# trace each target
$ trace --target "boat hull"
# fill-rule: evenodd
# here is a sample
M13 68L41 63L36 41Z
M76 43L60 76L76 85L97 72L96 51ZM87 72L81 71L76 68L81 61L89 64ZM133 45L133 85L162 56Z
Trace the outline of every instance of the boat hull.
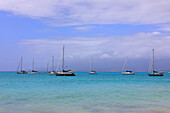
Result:
M130 72L122 72L123 75L135 75L135 73L134 72L128 73Z
M152 76L164 76L164 74L162 73L150 73L147 75Z
M27 72L17 72L17 74L27 74Z
M50 75L55 75L55 72L49 72L51 73L47 73Z
M33 73L35 72L33 72L31 73L27 73L30 75L37 75L41 73L38 72Z
M94 72L90 72L89 74L92 75L96 75L98 73Z
M56 76L77 76L73 73L55 73Z

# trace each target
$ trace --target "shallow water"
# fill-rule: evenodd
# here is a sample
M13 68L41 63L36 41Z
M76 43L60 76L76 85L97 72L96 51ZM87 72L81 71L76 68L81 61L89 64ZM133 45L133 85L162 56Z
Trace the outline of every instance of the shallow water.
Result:
M0 72L0 112L5 113L54 113L170 113L170 74L165 73L165 76L161 77L151 77L146 74L148 73L136 73L136 75L121 75L121 73L101 72L96 75L90 75L85 72L80 73L76 73L77 76L73 77L62 77L51 75L41 73L41 75L18 75L13 72Z

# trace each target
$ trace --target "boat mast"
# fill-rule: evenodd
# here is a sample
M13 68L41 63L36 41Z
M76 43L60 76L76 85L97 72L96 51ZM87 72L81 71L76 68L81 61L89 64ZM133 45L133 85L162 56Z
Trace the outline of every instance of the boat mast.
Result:
M54 56L52 56L52 72L54 72Z
M127 69L128 61L128 57L126 57L126 68L125 72Z
M154 49L152 50L153 52L153 72L154 70Z
M48 71L48 62L47 64L47 73Z
M21 64L20 71L22 72L23 60L23 56L21 56Z
M20 67L21 61L20 59L20 61L17 69L17 73L18 72Z
M62 67L62 72L64 72L64 44L63 46L63 54Z
M34 59L33 57L32 68L32 72L34 69Z
M89 71L92 71L93 65L93 57L92 55L91 62L91 69L90 67L91 70Z

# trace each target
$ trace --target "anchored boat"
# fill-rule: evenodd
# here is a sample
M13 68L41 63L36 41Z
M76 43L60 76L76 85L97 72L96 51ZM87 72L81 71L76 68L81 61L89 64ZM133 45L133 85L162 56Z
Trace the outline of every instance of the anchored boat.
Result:
M75 76L75 74L70 70L64 70L64 44L63 46L63 53L62 66L62 71L60 72L55 72L56 76Z
M27 74L31 74L30 75L40 74L40 72L34 70L34 60L33 58L32 67L32 71Z
M124 65L122 70L122 74L125 75L135 75L135 72L132 71L127 69L128 65L127 67L128 63L128 57L127 57ZM125 67L125 72L124 70Z
M94 70L93 69L93 56L91 60L90 70L89 74L96 74L98 73Z
M54 56L52 56L52 72L49 73L49 75L55 75L54 66Z
M48 71L48 67L49 67L47 62L47 71L45 73L47 74L51 72Z
M22 71L23 63L23 56L21 56L21 59L19 65L18 64L17 74L27 74L27 72L23 70ZM19 70L20 67L20 72Z
M152 61L152 72L147 74L150 76L164 76L163 72L158 72L154 70L154 49L151 51L153 52Z

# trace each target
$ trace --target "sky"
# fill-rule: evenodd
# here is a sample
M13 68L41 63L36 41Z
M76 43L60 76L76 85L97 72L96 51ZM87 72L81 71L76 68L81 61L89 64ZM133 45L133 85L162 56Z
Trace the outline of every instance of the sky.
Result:
M106 72L114 72L121 71L125 61L126 57L128 57L128 69L135 71L148 71L149 66L151 63L152 49L155 49L155 68L162 71L170 71L170 4L170 0L95 0L23 0L0 0L0 71L16 71L22 55L24 57L23 66L24 70L30 71L33 57L35 60L35 70L42 71L46 71L46 66L48 62L51 70L51 64L52 56L55 56L55 69L61 66L62 45L65 45L65 67L79 72L82 71L89 71L89 69L92 55L93 56L94 62L93 68L97 71Z

